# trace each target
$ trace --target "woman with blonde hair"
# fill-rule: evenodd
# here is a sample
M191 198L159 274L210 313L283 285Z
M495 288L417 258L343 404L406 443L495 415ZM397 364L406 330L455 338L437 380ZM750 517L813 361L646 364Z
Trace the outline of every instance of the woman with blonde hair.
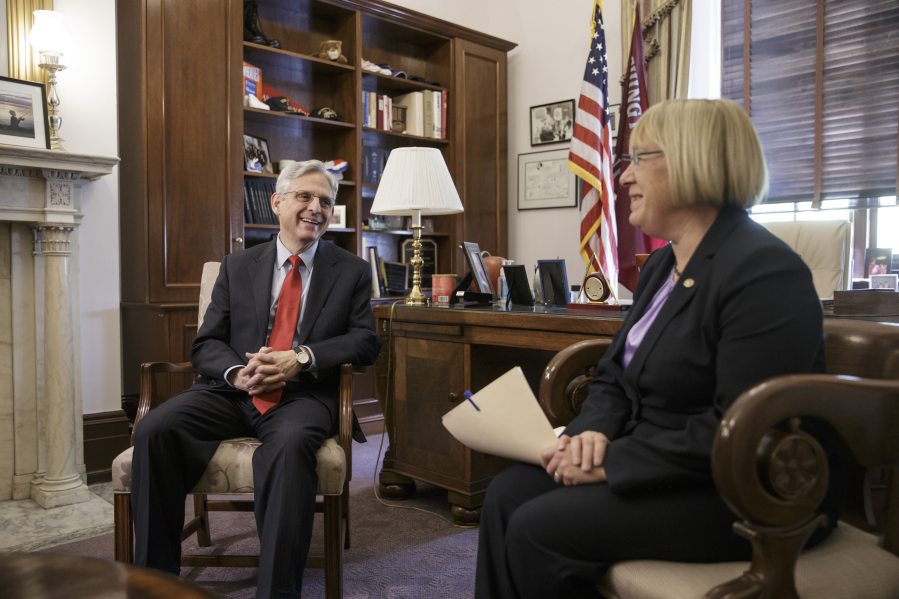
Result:
M744 560L751 556L750 543L730 530L736 518L715 490L710 469L711 445L723 413L745 389L777 374L823 372L823 314L808 267L790 248L748 217L747 209L764 198L769 181L761 145L749 117L735 103L719 100L675 100L657 104L642 116L632 134L628 169L621 175L631 197L630 223L652 236L671 241L651 255L642 270L631 309L598 368L583 407L556 444L544 450L542 468L518 463L492 480L482 510L476 585L476 598L535 597L596 597L596 584L612 563L630 558L697 562ZM841 484L838 475L823 507L835 524ZM830 532L822 528L810 545Z

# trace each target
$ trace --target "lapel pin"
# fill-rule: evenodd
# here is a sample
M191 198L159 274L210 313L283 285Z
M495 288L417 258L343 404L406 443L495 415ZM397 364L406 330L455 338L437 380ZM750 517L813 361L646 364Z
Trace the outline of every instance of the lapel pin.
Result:
M683 281L683 286L686 288L691 288L695 283L694 279L690 278L688 278Z

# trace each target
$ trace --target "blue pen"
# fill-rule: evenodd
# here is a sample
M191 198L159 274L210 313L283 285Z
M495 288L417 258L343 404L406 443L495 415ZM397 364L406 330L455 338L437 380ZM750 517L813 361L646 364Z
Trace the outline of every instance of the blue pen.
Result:
M470 390L466 390L463 395L471 404L477 411L480 411L480 409L477 405L473 400L472 398L472 394Z

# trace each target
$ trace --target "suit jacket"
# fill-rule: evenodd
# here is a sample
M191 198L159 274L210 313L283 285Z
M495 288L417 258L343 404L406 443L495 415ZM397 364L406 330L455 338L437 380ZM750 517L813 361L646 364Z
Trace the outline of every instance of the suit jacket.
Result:
M823 316L808 267L794 251L755 222L741 208L725 207L704 237L626 369L621 367L626 334L645 312L648 303L672 271L674 256L670 245L655 251L644 265L634 297L634 303L605 357L601 361L580 414L567 426L567 435L590 430L602 432L611 440L604 462L608 483L615 492L668 487L698 481L711 481L710 456L713 438L724 411L750 386L774 375L823 371Z
M322 239L318 246L302 319L299 326L299 343L309 347L315 356L316 374L300 373L302 393L321 399L336 415L338 397L340 363L349 362L360 365L371 365L377 357L381 342L375 331L370 301L371 273L366 261ZM276 242L272 241L224 257L202 325L191 349L191 360L198 373L196 384L227 391L234 389L222 378L226 370L235 365L247 363L245 352L255 352L266 343L276 247Z

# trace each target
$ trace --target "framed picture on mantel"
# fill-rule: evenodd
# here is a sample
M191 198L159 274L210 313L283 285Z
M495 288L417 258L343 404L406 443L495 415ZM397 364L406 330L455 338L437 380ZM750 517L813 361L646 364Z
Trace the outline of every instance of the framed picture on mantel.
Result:
M43 84L0 76L0 144L42 149L50 149L50 142L45 88Z

